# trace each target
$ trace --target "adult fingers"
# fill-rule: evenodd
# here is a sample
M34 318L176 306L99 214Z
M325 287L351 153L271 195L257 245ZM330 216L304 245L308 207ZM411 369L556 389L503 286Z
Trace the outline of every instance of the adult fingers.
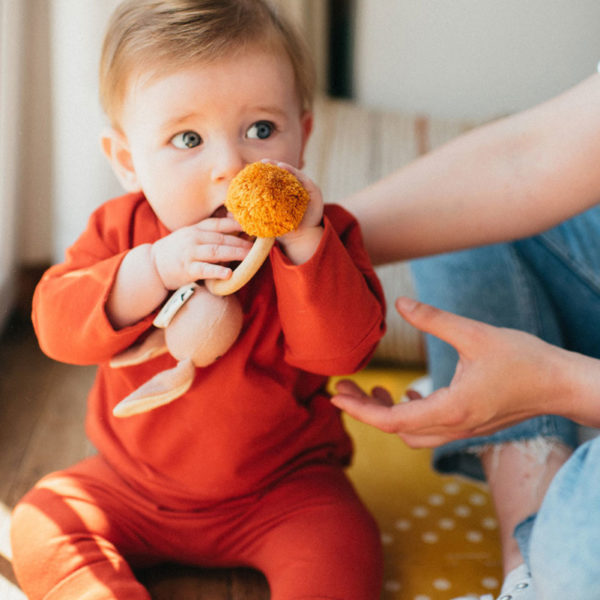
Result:
M390 406L394 405L394 401L392 396L389 391L385 388L381 386L376 386L372 388L371 393L372 397L378 401L382 406Z
M422 331L433 335L455 347L459 351L470 343L475 335L479 333L484 325L477 321L448 312L406 297L401 297L396 300L396 307L401 316L412 325Z
M392 397L388 390L380 386L374 387L371 392L372 396L371 397L358 386L354 381L345 379L337 382L336 385L336 390L339 395L353 397L360 401L375 402L383 406L392 406L394 402Z
M406 390L406 396L409 400L413 401L414 400L420 400L424 398L422 394L416 390L410 389L410 388Z
M464 417L460 411L448 403L448 388L442 388L424 399L419 396L418 400L394 404L389 393L374 392L372 396L368 396L359 388L355 389L351 384L345 384L337 389L338 393L331 399L332 403L358 420L388 432L419 436L444 436L444 439L461 436L463 432L462 422Z
M456 438L446 435L426 435L398 433L398 436L410 447L414 449L429 448L434 448L454 440Z
M361 397L337 394L330 400L334 405L343 410L352 417L362 422L377 428L387 433L397 434L404 439L409 440L411 445L419 443L424 446L437 444L441 440L452 439L452 433L447 433L443 427L438 431L432 431L427 422L423 423L422 415L415 420L425 427L424 431L419 431L419 427L414 425L415 419L411 415L411 403L403 403L390 406L380 404L377 399L365 395Z
M352 417L360 421L377 428L387 433L396 433L397 428L394 416L394 412L395 406L382 406L377 399L366 395L361 397L340 394L336 394L331 400L334 405L343 410Z

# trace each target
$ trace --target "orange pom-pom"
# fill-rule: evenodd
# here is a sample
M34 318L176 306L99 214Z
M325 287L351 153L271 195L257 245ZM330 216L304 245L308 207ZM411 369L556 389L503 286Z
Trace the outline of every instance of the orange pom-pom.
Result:
M309 195L296 177L288 171L273 164L257 162L248 165L238 173L229 186L225 205L247 234L258 237L276 237L297 229L303 217L309 202Z

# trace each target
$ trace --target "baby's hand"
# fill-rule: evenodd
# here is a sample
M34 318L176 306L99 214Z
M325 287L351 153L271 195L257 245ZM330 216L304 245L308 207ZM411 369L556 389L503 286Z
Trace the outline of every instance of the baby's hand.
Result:
M242 230L239 225L233 218L207 218L197 224L177 230L153 244L151 256L156 271L166 289L176 289L186 284L202 279L229 279L233 270L219 263L243 260L251 246L251 242L233 234Z
M293 174L300 182L309 194L310 200L305 214L299 226L296 231L306 228L320 226L323 215L323 200L320 188L302 171L286 163L280 162L277 165Z
M310 199L307 209L301 222L297 229L283 235L278 238L288 257L293 263L298 264L305 262L311 258L319 244L323 233L321 223L323 216L323 200L320 188L305 174L287 163L277 162L276 165L287 170L297 178L309 194Z

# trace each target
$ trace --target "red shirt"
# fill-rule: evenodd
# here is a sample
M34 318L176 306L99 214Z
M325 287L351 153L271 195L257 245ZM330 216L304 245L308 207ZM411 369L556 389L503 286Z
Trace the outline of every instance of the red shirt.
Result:
M277 245L257 275L237 293L245 316L241 335L230 350L209 367L198 368L192 388L176 401L147 413L120 419L111 415L114 406L153 375L175 365L175 359L167 354L136 366L114 369L107 364L110 358L131 345L151 327L155 313L130 327L115 331L106 316L105 303L124 255L133 247L158 240L169 233L141 194L130 194L105 203L93 213L85 231L67 252L66 262L49 268L35 291L32 317L41 348L52 358L75 364L98 364L98 372L88 400L87 433L99 451L132 486L162 498L172 506L193 506L252 493L308 462L349 463L352 445L342 426L338 410L330 404L325 388L328 375L348 374L365 366L384 331L384 295L362 244L357 221L340 206L326 205L322 241L313 258L301 265L292 265Z

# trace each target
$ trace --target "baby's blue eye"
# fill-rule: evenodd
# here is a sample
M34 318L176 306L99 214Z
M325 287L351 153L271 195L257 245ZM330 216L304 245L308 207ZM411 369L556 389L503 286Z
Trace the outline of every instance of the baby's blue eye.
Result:
M251 125L246 134L248 138L253 139L261 139L261 140L269 138L272 134L275 128L274 124L268 121L259 121Z
M172 138L171 142L176 148L183 149L187 149L194 148L198 146L202 143L202 139L200 135L193 131L186 131L176 135Z

